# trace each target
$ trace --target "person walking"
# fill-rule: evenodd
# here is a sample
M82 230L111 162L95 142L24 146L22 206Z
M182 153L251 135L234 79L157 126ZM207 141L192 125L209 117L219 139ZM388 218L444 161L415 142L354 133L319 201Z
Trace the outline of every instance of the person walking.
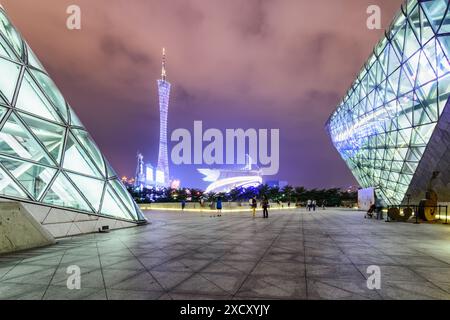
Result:
M181 203L182 212L183 210L184 212L186 205L186 201L183 199Z
M268 218L268 214L269 202L266 196L263 199L262 203L263 211L263 218Z
M313 211L317 211L316 210L317 203L316 200L313 200L312 204L313 210Z
M307 204L308 211L311 211L312 202L313 201L309 200L308 199Z
M221 215L222 211L222 200L220 196L217 200L216 207L218 213L218 217L219 217L223 216Z
M251 200L251 205L253 217L254 219L256 215L257 203L256 197L253 197Z

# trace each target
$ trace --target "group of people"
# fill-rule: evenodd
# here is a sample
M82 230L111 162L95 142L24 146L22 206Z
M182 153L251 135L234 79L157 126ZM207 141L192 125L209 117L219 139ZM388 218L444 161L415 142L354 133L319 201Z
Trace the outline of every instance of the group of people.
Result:
M307 207L308 211L316 211L317 204L316 200L308 200L307 203Z
M261 206L263 209L263 218L268 218L269 199L265 196L261 202ZM217 215L215 216L220 217L222 216L222 207L223 209L222 201L221 197L219 197L216 202ZM253 217L254 219L256 216L256 212L257 206L258 206L256 197L253 197L250 201L250 205L252 209Z
M264 197L262 201L261 202L261 206L263 209L263 218L267 219L268 217L269 212L268 211L270 204L269 206L269 201L267 197ZM257 201L256 197L253 197L250 201L250 205L252 209L253 218L255 218L256 217Z
M261 206L263 209L263 218L268 218L269 214L269 207L270 207L268 198L266 197L265 196L261 202ZM222 215L222 210L223 206L222 199L221 197L218 197L215 203L215 207L217 211L217 215L212 215L209 217L221 217ZM250 201L250 205L252 209L253 217L254 219L256 216L256 212L258 205L256 197L253 197ZM182 211L184 211L186 206L186 201L182 199L181 205ZM212 209L214 204L212 202Z

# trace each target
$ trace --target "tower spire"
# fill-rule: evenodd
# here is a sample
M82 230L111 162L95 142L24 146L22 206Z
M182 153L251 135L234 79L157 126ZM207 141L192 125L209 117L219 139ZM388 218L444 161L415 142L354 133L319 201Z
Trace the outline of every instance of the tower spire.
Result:
M164 81L166 81L166 53L165 48L163 48L162 53L162 68L161 79Z

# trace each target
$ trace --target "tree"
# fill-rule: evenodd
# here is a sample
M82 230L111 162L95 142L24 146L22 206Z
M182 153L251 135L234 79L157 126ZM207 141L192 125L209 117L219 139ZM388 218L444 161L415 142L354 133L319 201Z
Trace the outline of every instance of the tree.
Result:
M282 191L283 195L282 201L285 202L292 202L292 196L294 192L294 188L292 186L288 185L284 187Z

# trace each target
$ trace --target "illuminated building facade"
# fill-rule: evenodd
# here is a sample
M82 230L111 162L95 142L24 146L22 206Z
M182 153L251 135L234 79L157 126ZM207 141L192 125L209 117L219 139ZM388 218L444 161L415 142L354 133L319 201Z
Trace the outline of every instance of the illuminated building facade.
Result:
M144 160L144 156L140 153L138 153L137 156L137 164L135 178L135 187L139 188L143 188L145 186L146 182L146 176Z
M262 171L256 166L252 165L252 159L246 154L246 164L244 168L236 169L198 169L199 172L205 176L203 180L210 183L204 193L226 193L235 188L241 188L256 187L262 184Z
M118 220L131 223L144 222L145 219L133 200L72 109L66 101L36 56L11 23L2 7L0 5L0 200L15 200L29 207L33 207L32 214L46 210L47 219L51 218L53 225L48 227L55 236L62 236L95 231L96 221L108 218L111 226ZM39 221L44 224L45 220Z
M389 205L397 205L410 200L416 202L424 198L434 172L441 172L433 186L441 201L450 201L450 111L448 105L450 90L450 19L449 2L445 0L424 1L410 0L404 3L384 37L376 46L371 56L360 72L335 112L330 117L326 126L334 145L360 184L364 188L374 187L379 198Z
M162 185L166 187L170 186L169 160L168 159L168 140L167 135L168 127L167 129L168 117L169 103L171 84L167 81L166 76L166 58L165 49L163 49L163 57L161 79L157 81L158 87L159 97L160 119L160 133L159 150L159 154L156 172L155 179L158 185Z

